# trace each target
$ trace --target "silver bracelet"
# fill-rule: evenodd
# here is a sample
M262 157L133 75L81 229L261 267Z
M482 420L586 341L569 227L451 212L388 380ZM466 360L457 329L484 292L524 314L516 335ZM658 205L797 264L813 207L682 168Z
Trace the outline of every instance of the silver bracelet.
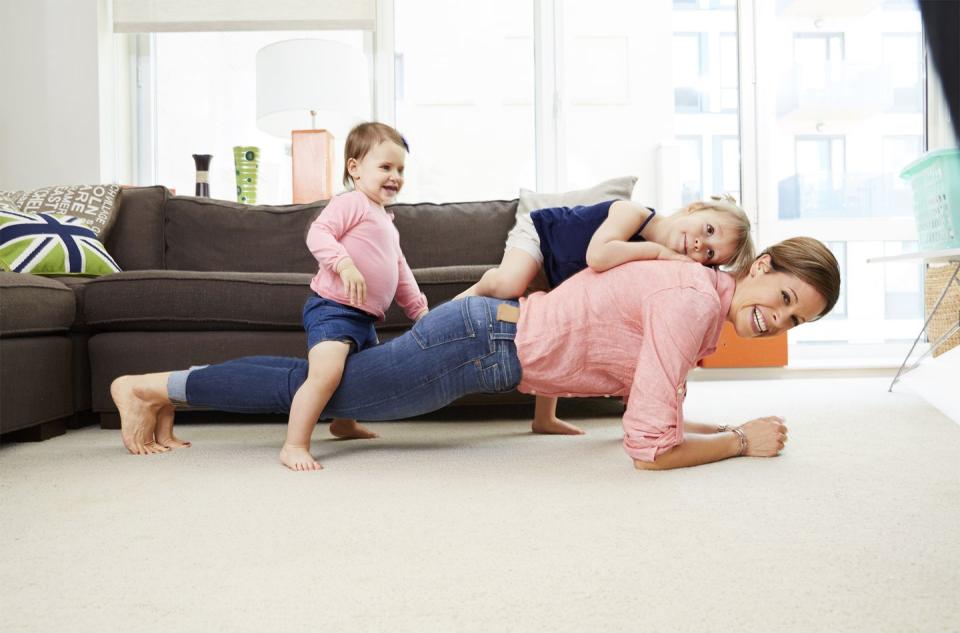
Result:
M733 432L738 436L740 444L739 452L737 454L738 457L746 454L748 447L747 439L744 431L739 427L731 427L729 430Z

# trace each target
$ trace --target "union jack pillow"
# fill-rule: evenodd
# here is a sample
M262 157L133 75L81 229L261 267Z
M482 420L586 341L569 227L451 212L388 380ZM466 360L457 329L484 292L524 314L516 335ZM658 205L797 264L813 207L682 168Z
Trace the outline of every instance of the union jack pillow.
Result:
M121 271L116 263L96 237L95 233L78 218L61 214L36 214L0 209L0 270L28 273L39 275L74 275L99 276Z

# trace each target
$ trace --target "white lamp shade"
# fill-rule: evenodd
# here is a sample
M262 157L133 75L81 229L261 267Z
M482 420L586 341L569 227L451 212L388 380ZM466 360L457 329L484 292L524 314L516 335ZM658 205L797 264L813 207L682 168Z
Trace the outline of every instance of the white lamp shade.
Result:
M256 55L257 124L261 130L275 136L289 138L292 130L312 129L311 109L316 112L316 128L329 130L336 135L341 135L355 123L366 118L369 111L368 83L366 65L362 52L346 44L322 39L295 39L278 42L261 48Z

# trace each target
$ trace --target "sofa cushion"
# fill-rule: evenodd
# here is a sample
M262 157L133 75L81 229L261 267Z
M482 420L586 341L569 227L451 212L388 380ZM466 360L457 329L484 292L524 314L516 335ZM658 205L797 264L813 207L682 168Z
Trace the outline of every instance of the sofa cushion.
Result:
M85 320L84 305L85 291L87 284L95 278L78 276L60 276L56 277L52 277L73 291L76 307L74 320L70 327L71 332L85 332L90 330Z
M122 270L129 270L164 269L164 245L163 222L164 205L169 195L168 189L161 186L124 188L121 203L117 213L115 222L104 244Z
M310 222L326 207L326 201L302 205L272 206L251 206L220 200L179 196L170 198L165 207L165 259L163 269L180 270L256 272L315 272L317 264L304 243ZM403 251L413 269L453 265L495 265L500 261L507 233L513 225L517 200L429 204L391 204Z
M388 209L395 214L395 225L399 232L401 247L412 269L460 265L497 265L501 260L507 235L514 223L518 200L503 201L462 202L441 204L424 203L416 204L393 204Z
M0 272L0 336L23 336L36 334L62 332L69 330L76 311L74 293L63 284L55 280L28 274Z
M254 206L214 199L177 196L169 199L165 208L165 268L171 270L291 273L292 272L316 274L317 263L305 244L306 234L310 221L327 205L325 201L302 205L271 206L267 205Z
M73 216L51 213L37 214L22 212L0 211L0 268L10 271L43 275L81 275L96 276L118 272L119 268L92 230L81 220Z
M477 282L490 265L475 265L473 266L454 266L414 269L413 273L422 292L426 295L430 309L434 308L465 290ZM386 313L384 321L376 324L378 331L391 330L402 330L411 326L412 322L394 301Z
M98 330L302 330L302 307L310 293L310 275L298 273L259 273L172 271L129 271L90 281L81 289L85 325ZM413 272L432 307L450 298L476 282L489 266L453 267L418 269ZM378 329L408 327L411 321L393 304L384 321L377 324Z
M259 273L172 271L129 271L91 281L84 290L84 310L86 323L97 330L212 330L233 329L256 330L301 329L301 310L309 292L310 275L299 273Z

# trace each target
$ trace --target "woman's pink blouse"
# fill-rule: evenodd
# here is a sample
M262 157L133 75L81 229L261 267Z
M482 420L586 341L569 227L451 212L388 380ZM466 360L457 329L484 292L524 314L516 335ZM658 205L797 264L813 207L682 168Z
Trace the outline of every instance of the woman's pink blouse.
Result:
M686 375L700 359L714 351L736 287L733 277L698 264L667 261L641 261L624 264L600 274L585 269L549 293L537 292L522 300L516 343L523 374L518 390L530 394L559 397L615 396L624 398L627 406L623 418L624 448L631 457L648 462L683 441L683 402L686 390Z

